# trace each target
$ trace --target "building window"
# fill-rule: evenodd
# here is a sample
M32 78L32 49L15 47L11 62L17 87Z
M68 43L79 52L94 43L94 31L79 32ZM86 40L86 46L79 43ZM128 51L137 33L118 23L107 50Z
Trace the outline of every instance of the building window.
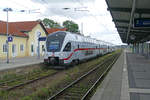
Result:
M34 47L32 43L31 47L31 51L33 54L34 50Z
M42 50L44 53L45 49L44 45L42 45L42 46Z
M3 44L3 52L7 52L7 45L5 44Z
M23 52L24 50L24 45L22 44L20 44L20 51Z
M12 53L16 53L16 44L12 44Z

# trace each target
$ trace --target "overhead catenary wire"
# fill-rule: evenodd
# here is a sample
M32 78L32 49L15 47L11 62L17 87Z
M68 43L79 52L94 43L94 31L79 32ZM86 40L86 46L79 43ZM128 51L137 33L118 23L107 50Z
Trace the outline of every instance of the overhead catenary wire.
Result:
M13 12L18 12L25 13L25 12L30 14L31 13L41 13L36 10L41 10L39 9L32 9L28 10L22 9L16 9L12 8L13 10ZM1 10L3 13L3 9L4 9L6 8L0 8L0 12Z
M40 10L40 8L32 9L27 6L24 5L17 2L13 0L10 0L11 2L15 4L20 6L21 7L26 8L21 10L17 9L14 9L13 7L13 12L20 12L33 13L41 13L37 10Z
M11 2L18 6L23 7L23 9L17 9L14 7L4 7L2 8L1 6L0 9L2 9L2 12L4 8L11 8L13 9L13 12L20 12L33 13L40 13L36 11L41 9L37 8L39 9L32 9L27 6L26 6L23 4L17 2L13 0L10 0L10 2Z
M90 13L91 15L89 16L92 16L97 22L98 20L98 23L102 25L104 28L105 29L109 31L110 33L110 31L107 27L106 25L99 21L98 17L97 19L97 14L96 16L91 13ZM77 2L82 6L84 6L83 2L82 4L80 0L75 0L77 1L73 0L71 1ZM89 10L87 11L90 12ZM104 15L99 15L102 16ZM88 8L87 6L86 8Z
M13 0L10 0L11 2L15 4L20 6L21 7L26 8L21 10L15 9L16 10L12 9L14 10L12 11L21 12L34 13L40 13L35 11L39 10L41 9L32 9L27 6L24 5L17 2Z
M29 9L29 10L22 10L14 9L14 12L22 12L35 13L39 13L41 12L34 12L39 9L33 9L31 10L30 11L29 7L26 6L18 3L13 0L10 1L21 6L25 8ZM94 19L99 22L106 30L109 30L106 26L105 24L101 23L97 17L98 16L90 15L94 17L92 18L96 18ZM44 4L45 7L49 9L48 7L48 3L47 0L41 0ZM82 0L75 0L77 1L73 0L71 1L77 2L82 6L84 6L83 2L80 1ZM42 12L42 15L47 16L49 16L47 14L43 14ZM69 17L71 16L67 16ZM72 18L68 18L70 19ZM83 15L82 14L82 16L83 16Z

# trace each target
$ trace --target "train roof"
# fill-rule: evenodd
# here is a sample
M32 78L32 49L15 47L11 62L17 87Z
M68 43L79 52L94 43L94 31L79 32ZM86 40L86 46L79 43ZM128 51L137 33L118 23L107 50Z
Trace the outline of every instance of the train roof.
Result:
M97 44L107 45L111 45L111 46L114 44L100 40L97 40L97 39L86 36L81 35L79 34L73 33L66 31L58 31L56 32L55 32L51 34L47 35L49 36L53 34L57 34L58 32L61 33L65 33L66 36L68 40L76 41L83 42L89 42Z
M85 36L78 34L69 32L65 32L69 35L69 39L71 40L83 42L88 42L86 41L93 43L97 43L95 44L99 43L97 44L109 45L113 45L111 43L100 40L97 40L97 39L86 36Z

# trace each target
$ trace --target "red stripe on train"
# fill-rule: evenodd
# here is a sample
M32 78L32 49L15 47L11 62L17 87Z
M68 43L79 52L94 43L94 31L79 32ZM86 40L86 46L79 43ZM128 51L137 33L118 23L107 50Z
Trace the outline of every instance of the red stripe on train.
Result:
M72 53L66 58L62 59L65 60L69 60L74 53L75 52L81 50L90 50L103 49L107 49L105 48L77 48L79 49L74 49Z

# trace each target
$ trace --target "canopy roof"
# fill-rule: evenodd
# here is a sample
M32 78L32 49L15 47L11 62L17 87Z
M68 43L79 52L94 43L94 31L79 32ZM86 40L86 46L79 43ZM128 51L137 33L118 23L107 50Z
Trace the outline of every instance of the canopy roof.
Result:
M149 20L150 18L150 0L106 0L106 2L108 6L108 10L109 10L111 14L116 27L119 34L123 43L137 43L148 41L150 40L150 27L135 27L134 24L134 19L138 19L137 18L141 19L145 18ZM149 22L150 24L150 21Z

